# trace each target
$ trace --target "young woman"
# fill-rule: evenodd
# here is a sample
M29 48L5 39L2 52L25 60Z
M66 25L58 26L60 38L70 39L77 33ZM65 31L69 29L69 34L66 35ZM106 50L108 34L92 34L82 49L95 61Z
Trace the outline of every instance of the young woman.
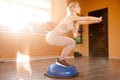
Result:
M58 46L64 46L63 50L60 56L56 61L57 64L64 66L69 66L70 64L65 61L66 56L68 56L68 55L72 49L73 49L75 45L75 41L71 38L64 36L64 33L66 33L75 29L73 28L76 27L72 24L76 23L77 25L82 24L89 24L98 23L102 21L102 17L97 17L87 16L81 17L77 15L80 14L81 9L78 3L79 2L73 2L69 4L67 8L67 13L66 15L55 28L46 35L46 40L48 44ZM73 34L75 38L77 34L74 32L73 33Z

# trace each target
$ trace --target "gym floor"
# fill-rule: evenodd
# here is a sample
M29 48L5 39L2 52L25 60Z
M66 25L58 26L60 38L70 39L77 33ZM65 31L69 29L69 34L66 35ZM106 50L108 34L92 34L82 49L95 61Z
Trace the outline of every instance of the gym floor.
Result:
M82 57L78 58L67 58L67 61L72 64L76 66L78 70L79 74L77 77L69 79L63 79L66 80L120 80L120 59L114 59L100 58L94 57L96 58L85 57ZM34 60L30 62L32 71L32 75L30 76L29 77L28 73L19 73L18 75L16 67L16 62L12 61L14 62L0 62L0 80L60 80L62 79L57 79L51 78L44 76L44 72L45 73L48 66L56 60L57 59L54 58L50 59L44 59ZM23 72L25 71L20 71Z

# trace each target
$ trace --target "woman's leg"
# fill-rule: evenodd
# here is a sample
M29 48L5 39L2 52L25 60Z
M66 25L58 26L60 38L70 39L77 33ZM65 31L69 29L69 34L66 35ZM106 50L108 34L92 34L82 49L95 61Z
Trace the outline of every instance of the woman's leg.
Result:
M59 63L66 66L69 66L69 64L65 62L65 58L67 57L70 52L71 50L72 52L72 48L73 49L75 45L75 41L72 39L67 37L61 36L55 36L51 39L54 39L49 41L52 41L50 43L53 45L60 46L64 46L63 50L58 60L56 61Z
M65 59L68 55L70 52L71 50L72 52L72 48L73 49L75 45L75 41L71 38L62 36L63 35L52 35L50 34L46 36L46 40L49 44L57 46L64 46L63 50L58 60L56 61L58 62L62 64L62 63L66 65L68 65L65 61Z
M72 39L67 37L61 36L54 36L54 38L51 38L54 40L49 40L52 42L49 42L53 45L58 46L64 46L63 50L59 58L62 60L64 60L66 56L69 56L67 55L71 52L69 51L73 51L71 50L73 49L75 45L75 41Z
M71 52L75 45L75 41L74 40L70 38L65 38L67 39L63 39L63 41L61 42L66 43L61 54L59 58L62 60L66 60L65 59L69 54Z

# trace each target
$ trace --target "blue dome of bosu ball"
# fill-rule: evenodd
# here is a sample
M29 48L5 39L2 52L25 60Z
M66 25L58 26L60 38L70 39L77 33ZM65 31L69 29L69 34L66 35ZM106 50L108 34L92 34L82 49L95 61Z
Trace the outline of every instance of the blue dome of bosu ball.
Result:
M78 74L76 67L72 65L65 67L67 66L62 66L55 63L51 64L48 68L46 73L45 74L45 75L52 78L72 78L77 76Z

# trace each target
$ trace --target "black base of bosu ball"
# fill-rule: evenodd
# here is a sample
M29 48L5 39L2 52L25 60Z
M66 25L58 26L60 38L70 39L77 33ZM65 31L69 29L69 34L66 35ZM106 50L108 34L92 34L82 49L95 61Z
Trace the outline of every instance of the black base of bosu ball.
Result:
M72 78L78 76L79 72L77 70L75 66L71 65L66 67L67 66L62 66L55 63L51 64L48 68L46 74L45 72L45 76L52 78L58 78L63 79Z

